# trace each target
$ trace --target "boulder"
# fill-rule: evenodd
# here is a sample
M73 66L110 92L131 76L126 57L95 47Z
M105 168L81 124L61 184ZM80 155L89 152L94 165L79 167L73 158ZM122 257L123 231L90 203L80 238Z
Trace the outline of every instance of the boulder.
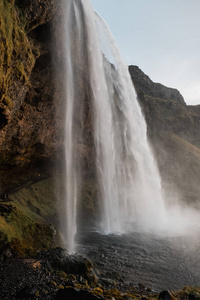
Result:
M171 292L169 291L164 291L160 292L160 293L158 297L158 299L167 300L175 300L175 299Z
M81 290L73 288L64 288L66 289L61 289L58 291L55 299L58 300L64 300L68 299L79 300L101 300L106 299L102 296L98 295L94 295L89 292L90 291Z
M89 260L82 256L78 254L68 254L67 250L62 248L54 248L56 249L51 249L47 251L40 254L39 257L40 258L42 257L48 264L52 269L62 271L66 273L67 274L71 274L81 276L88 281L88 282L91 286L97 283L97 279L92 270L93 265L92 264Z

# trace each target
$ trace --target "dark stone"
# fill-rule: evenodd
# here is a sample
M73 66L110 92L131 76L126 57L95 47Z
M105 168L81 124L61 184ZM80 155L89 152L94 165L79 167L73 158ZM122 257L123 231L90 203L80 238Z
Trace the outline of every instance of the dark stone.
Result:
M59 248L52 249L45 252L39 255L39 258L41 258L45 259L50 267L55 270L59 270L64 272L67 274L80 275L86 279L89 283L91 285L95 284L97 281L96 277L93 273L92 268L93 266L91 262L83 256L76 254L69 255L67 251L64 249L57 247Z
M10 249L8 248L3 251L3 255L5 259L8 259L12 257L12 253Z
M2 128L6 125L7 125L8 122L5 114L4 109L0 108L0 128Z
M12 205L2 204L0 202L0 216L2 216L9 215L12 211L13 209Z
M101 296L93 295L87 291L75 289L76 288L64 288L66 289L61 289L58 291L55 299L58 300L65 300L69 299L78 300L101 300L105 299L105 298Z
M189 297L189 300L199 300L200 298L196 295L194 293L190 293L188 297Z
M162 291L159 295L159 299L168 300L172 300L173 298L170 292L168 291Z
M145 285L142 283L138 283L139 289L144 290L145 289Z
M16 299L34 299L35 295L36 295L37 291L38 290L36 286L34 287L26 286L16 294Z
M66 288L68 289L64 288L66 289L61 289L58 291L55 299L58 300L72 299L76 300L77 299L83 299L80 295L80 291L72 288Z

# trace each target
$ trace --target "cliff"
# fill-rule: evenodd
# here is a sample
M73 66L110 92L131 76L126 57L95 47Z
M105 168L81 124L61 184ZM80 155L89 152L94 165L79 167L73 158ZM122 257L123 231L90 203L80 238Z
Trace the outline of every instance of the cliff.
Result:
M0 50L2 54L0 64L1 79L0 110L1 117L0 128L0 159L1 169L0 174L1 178L0 189L0 194L7 192L18 185L29 181L29 178L37 180L42 174L43 167L48 159L49 162L55 151L55 129L52 125L52 118L54 118L55 104L53 101L54 97L54 82L52 78L52 71L50 53L51 43L49 38L50 32L49 21L51 17L52 1L39 2L37 1L1 1L0 8L1 27L0 28L1 41Z
M56 151L59 147L61 138L56 136L57 132L54 123L57 97L55 92L51 56L52 43L51 39L50 22L53 17L53 1L14 1L1 1L0 6L0 112L0 240L0 248L9 247L14 252L22 254L60 244L60 237L54 227L47 224L55 214L55 193L54 182L50 179L55 160Z
M165 186L167 193L170 197L178 194L181 200L187 203L199 206L199 202L200 188L198 183L198 179L200 175L200 134L199 130L200 126L200 105L194 106L190 106L186 105L182 96L178 90L166 87L158 83L155 83L136 66L130 66L129 68L132 80L136 90L147 124L148 135L156 157L162 178L163 185Z
M64 175L64 136L63 125L65 121L65 100L63 89L66 84L63 79L62 40L59 28L63 25L60 21L62 12L60 8L60 1L46 0L37 0L11 1L1 1L0 6L0 122L0 250L9 247L12 251L22 255L46 248L62 245L61 239L56 229L59 225L58 216L58 211L63 211L62 206L63 197L62 192L65 188ZM78 100L78 109L75 117L77 126L83 133L85 137L85 142L77 140L77 164L81 164L85 179L81 193L84 204L80 204L79 214L84 215L89 212L92 217L95 213L96 185L93 179L94 173L93 148L90 111L88 103L90 99L90 92L86 84L87 72L85 66L79 65L79 83L82 87L81 97L84 101Z

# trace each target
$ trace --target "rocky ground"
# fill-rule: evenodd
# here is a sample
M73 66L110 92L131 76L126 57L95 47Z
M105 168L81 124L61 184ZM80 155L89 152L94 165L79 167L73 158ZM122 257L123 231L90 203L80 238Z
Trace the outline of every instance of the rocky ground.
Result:
M1 256L0 269L0 299L4 300L19 299L58 299L86 299L90 300L105 299L164 299L164 300L171 299L200 299L200 289L190 288L187 287L182 290L177 292L163 291L159 294L154 293L143 286L124 292L120 291L115 288L109 288L109 286L99 284L97 279L93 272L91 263L88 259L76 254L72 255L68 255L67 251L61 248L56 248L45 252L41 252L33 258L14 258L9 250L4 251Z

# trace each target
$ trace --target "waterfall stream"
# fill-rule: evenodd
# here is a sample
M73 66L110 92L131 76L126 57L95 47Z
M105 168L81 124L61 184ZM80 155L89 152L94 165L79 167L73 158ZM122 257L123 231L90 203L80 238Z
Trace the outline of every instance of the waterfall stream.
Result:
M147 128L127 67L123 60L117 47L115 41L105 23L94 11L89 0L71 0L63 2L63 9L65 17L64 24L64 58L66 110L65 133L66 193L66 212L64 224L65 232L65 242L69 252L74 252L74 238L76 231L77 200L79 193L79 176L81 172L77 166L75 145L77 140L75 115L77 101L81 101L81 89L79 92L79 84L77 62L82 65L86 63L89 71L87 81L90 87L93 127L97 175L101 192L101 220L99 226L100 231L107 234L112 233L118 234L130 232L135 224L143 229L154 231L158 228L165 228L169 220L167 214L163 197L159 173L150 147L147 138ZM78 136L79 141L85 138Z
M89 1L84 1L84 12L87 16L85 25L88 35L88 40L87 44L90 70L90 82L92 89L93 96L94 124L94 135L96 150L96 161L102 196L103 209L102 218L102 228L104 232L109 233L113 232L120 233L127 231L127 226L134 221L141 221L144 225L151 218L155 220L153 215L164 214L164 205L161 193L161 187L159 175L156 165L147 140L146 129L146 124L139 105L136 98L136 94L126 65L122 59L120 53L112 36L104 22L94 13ZM101 32L106 37L107 43L107 47L114 62L113 64L109 63L103 51L100 42L98 27L101 27Z

